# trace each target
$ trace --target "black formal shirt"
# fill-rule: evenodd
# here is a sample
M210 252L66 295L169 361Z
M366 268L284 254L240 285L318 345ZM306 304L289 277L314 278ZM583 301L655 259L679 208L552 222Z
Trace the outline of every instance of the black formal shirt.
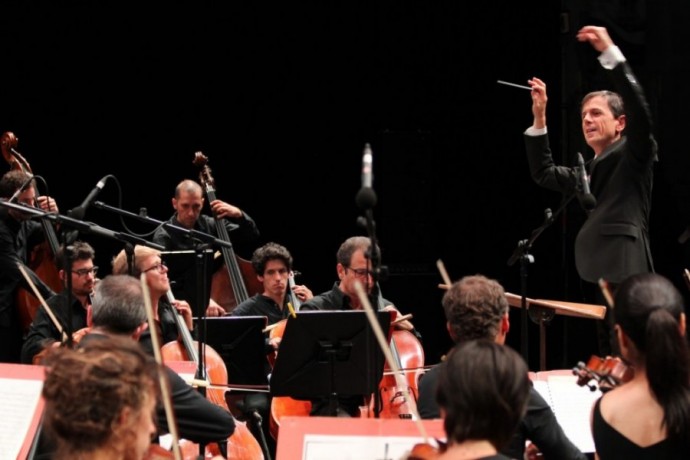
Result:
M253 244L259 239L259 231L255 221L244 211L241 218L225 218L221 220L229 236L236 254L247 259L252 256ZM199 242L195 237L190 234L167 229L161 225L154 233L153 242L162 245L167 250L194 250ZM201 214L194 226L194 230L211 235L216 238L220 238L218 233L217 222L215 218ZM182 227L175 215L166 222L179 227ZM220 246L212 248L220 251Z
M587 456L578 449L567 437L558 423L550 406L535 389L531 387L528 403L527 411L508 446L502 449L502 453L517 459L523 459L526 441L529 440L539 448L545 459L574 460L586 460ZM436 387L441 363L428 371L419 380L418 410L421 418L425 419L440 418L440 410L436 400Z
M156 325L161 339L161 346L179 339L178 318L175 318L178 314L167 298L163 297L159 300L158 307L158 321ZM150 328L143 332L139 338L139 342L149 354L153 354L153 346ZM189 331L193 339L194 337L194 331ZM184 320L180 317L181 322L184 323Z
M30 288L18 267L17 262L28 265L31 252L36 245L43 242L45 238L41 224L31 220L19 222L9 216L5 210L0 210L0 327L5 328L19 326L13 323L15 304L15 296L18 287ZM45 299L56 293L36 276L34 272L27 268L27 272L39 291Z
M345 310L352 310L353 308L350 298L339 288L339 283L337 280L330 291L327 291L313 297L301 305L300 310L324 310L328 311ZM378 303L380 308L390 305L393 305L392 301L380 297Z
M24 364L33 364L33 357L53 342L62 340L61 334L44 308L41 307L37 312L28 332L22 348L22 352L21 359ZM87 326L87 310L76 297L72 297L71 312L68 303L68 290L63 290L62 292L46 300L46 303L58 320L61 326L66 333L68 332L68 319L71 315L70 325L72 334L73 333Z
M304 311L321 310L326 311L353 310L350 299L339 287L339 282L335 282L331 290L327 291L315 296L302 304L299 311ZM338 406L336 409L339 415L347 414L353 417L358 417L360 412L360 406L365 405L365 395L338 395ZM311 415L322 416L332 415L328 398L312 399L312 406ZM383 306L392 305L392 302L381 297L378 303Z
M177 423L179 437L198 443L206 443L223 441L233 434L235 429L235 422L231 413L223 408L213 403L188 384L174 371L164 365L164 370L169 381L171 390L171 400ZM160 403L156 409L159 430L163 433L167 431L167 421L164 408ZM104 335L97 333L89 333L80 342L81 347L86 346L90 340L96 340Z
M285 301L282 309L274 300L261 294L257 294L242 302L232 311L231 316L235 316L239 317L246 316L266 316L268 325L276 323L288 317L290 313ZM267 354L274 352L273 348L269 343L270 338L267 333L265 341L266 351Z
M45 240L42 226L37 222L29 220L21 222L17 221L9 215L6 208L1 208L0 213L0 362L21 363L21 351L25 326L19 313L19 306L16 301L19 288L23 288L29 292L33 292L18 267L18 263L23 264L30 279L45 299L50 297L56 293L47 285L27 266L34 247Z

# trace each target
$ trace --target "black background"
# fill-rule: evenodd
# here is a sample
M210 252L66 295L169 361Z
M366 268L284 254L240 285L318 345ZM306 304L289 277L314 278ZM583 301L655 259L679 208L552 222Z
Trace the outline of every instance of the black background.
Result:
M366 232L355 224L360 213L354 199L360 186L361 158L365 142L373 148L376 229L390 277L382 282L383 293L413 319L423 336L429 365L450 346L444 326L436 261L441 259L453 279L478 272L497 279L511 292L520 294L520 269L506 263L519 243L542 223L545 208L557 209L561 195L539 188L529 177L521 133L532 123L529 91L496 84L499 79L522 84L537 75L549 84L548 125L557 162L571 165L578 150L591 157L581 139L577 106L584 93L607 86L590 46L575 42L575 31L585 24L606 25L644 84L655 116L661 158L657 166L651 230L656 270L672 279L685 294L681 273L688 264L688 246L676 240L690 222L686 153L680 140L685 128L678 114L687 109L687 13L678 0L659 6L640 1L488 2L378 0L366 2L323 2L266 4L257 2L169 3L100 2L22 3L2 5L0 104L0 129L19 137L18 149L47 184L38 187L56 198L63 213L79 204L102 176L112 174L98 200L136 214L143 207L153 219L166 220L172 213L170 202L175 185L183 178L199 179L193 152L202 151L208 158L218 197L243 208L259 223L261 242L276 241L291 249L300 278L316 293L329 289L335 279L335 252L345 237ZM528 297L578 301L580 292L571 257L572 240L584 216L574 203L534 242L527 280ZM548 368L570 366L596 352L593 320L558 317L547 326ZM153 227L92 206L84 218L107 228L144 235ZM85 234L96 248L102 277L123 243ZM530 366L538 366L538 326L529 322ZM512 310L509 343L520 349L520 310Z

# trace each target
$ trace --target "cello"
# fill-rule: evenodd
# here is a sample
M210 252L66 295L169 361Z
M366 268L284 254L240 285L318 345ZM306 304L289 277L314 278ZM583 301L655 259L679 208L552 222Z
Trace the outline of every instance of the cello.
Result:
M29 257L28 265L41 280L55 292L60 292L63 288L55 262L55 256L59 247L59 241L52 224L44 219L41 219L46 241L34 247ZM0 139L0 144L3 156L10 166L10 170L19 170L29 175L34 176L27 160L15 149L18 143L18 138L11 132L4 132ZM22 330L26 333L40 305L40 301L30 292L22 287L17 290L15 301Z
M214 216L219 239L229 244L221 246L225 269L219 269L213 276L211 288L211 298L215 299L227 312L231 312L236 306L254 294L262 291L263 287L257 279L250 262L235 255L227 229L222 219ZM199 177L209 203L217 199L215 192L215 181L208 166L208 158L201 152L195 152L194 164L200 168Z
M206 396L211 402L230 412L225 397L225 390L221 387L228 384L227 368L220 355L209 345L203 344L204 363L206 371L205 376L208 383L212 383L215 388L206 389ZM194 341L188 328L181 315L175 310L174 315L181 340L167 343L161 347L161 353L164 361L191 361L199 366L198 342ZM244 422L235 419L235 431L227 441L227 458L242 460L255 460L264 458L263 452L258 442ZM220 454L220 447L214 444L206 447L206 452L214 456ZM193 450L194 443L185 442L184 451ZM171 291L167 291L166 295L171 304L175 301Z
M378 393L373 396L369 406L369 410L364 414L370 417L372 413L376 416L375 409L380 409L379 418L403 418L408 419L414 416L411 405L406 396L407 395L416 402L418 398L418 383L424 367L424 351L421 343L414 334L409 331L395 328L395 324L410 317L406 316L397 319L397 311L393 316L390 326L390 334L389 348L394 365L387 361L384 366L384 374L378 388ZM377 289L378 293L377 301L379 310L384 310L384 301L380 289ZM399 377L398 373L404 373L404 379ZM405 385L401 386L404 380Z

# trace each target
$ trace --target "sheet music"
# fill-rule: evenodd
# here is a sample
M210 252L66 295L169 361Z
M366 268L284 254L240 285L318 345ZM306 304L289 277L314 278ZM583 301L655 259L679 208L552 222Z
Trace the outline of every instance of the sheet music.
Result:
M37 380L29 380L0 378L0 405L2 412L0 419L0 460L16 460L29 430L35 411L40 399L43 381Z
M424 442L423 437L393 436L378 436L374 434L370 436L358 436L308 435L304 437L303 460L398 460L406 458L415 444Z
M602 394L600 390L592 391L587 387L578 386L576 375L568 376L557 375L550 376L545 380L533 380L534 388L540 393L553 409L555 416L566 435L583 453L591 453L595 451L590 424L590 416L593 404Z

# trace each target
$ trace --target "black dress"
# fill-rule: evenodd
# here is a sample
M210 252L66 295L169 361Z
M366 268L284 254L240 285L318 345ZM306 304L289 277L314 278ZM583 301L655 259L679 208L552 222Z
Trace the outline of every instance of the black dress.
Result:
M677 460L690 458L690 449L689 444L681 445L668 439L646 447L642 447L631 441L606 422L602 416L600 410L601 397L596 402L594 407L592 431L596 450L600 460L630 459L643 460L647 459L654 460Z

